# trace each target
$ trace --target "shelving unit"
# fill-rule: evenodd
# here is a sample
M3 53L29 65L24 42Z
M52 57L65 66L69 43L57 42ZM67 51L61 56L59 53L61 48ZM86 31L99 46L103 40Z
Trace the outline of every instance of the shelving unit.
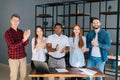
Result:
M118 61L120 61L119 58L119 54L120 54L119 50L120 48L119 47L120 43L119 39L120 31L120 24L119 23L120 19L119 14L120 16L120 4L119 6L120 1L118 0L117 9L118 7L117 11L111 11L113 10L107 11L107 7L105 11L106 12L100 12L100 14L105 16L106 20L106 25L107 23L107 17L114 15L116 15L117 16L116 21L116 25L117 23L116 28L107 28L107 24L105 28L107 30L116 30L116 35L113 36L116 36L116 40L114 41L112 41L111 45L115 46L116 48L117 49L113 52L115 52L115 56L110 56L109 54L108 59L114 61L115 61L116 66L115 71L107 70L106 71L115 73L115 80L118 80L118 77L120 77L120 71L119 73L120 68L119 70L118 68L120 65L118 67ZM106 2L106 8L107 6L107 0ZM114 1L116 0L112 0ZM116 42L115 43L115 41L116 41ZM109 73L109 75L110 75L110 74Z
M53 6L49 6L49 9L52 11L50 12L47 11L48 5L43 5L45 4L41 5L36 5L35 8L35 26L40 25L43 27L44 27L45 35L44 33L45 37L47 33L50 32L51 32L52 35L53 31L53 28L52 27L54 24L54 15L53 17L54 13L53 10L54 12L54 7ZM50 22L51 24L50 23L51 27L47 26L49 25L49 21L52 21ZM40 10L42 12L37 12Z
M116 73L115 80L117 80L117 78L120 74L118 74L118 56L120 53L120 21L120 1L118 0L77 0L75 1L70 1L64 2L52 3L37 5L35 7L35 26L40 25L42 25L43 28L44 26L45 36L47 36L53 33L54 32L53 29L54 24L58 22L63 24L64 28L63 33L64 34L68 36L70 36L71 35L72 27L75 24L80 24L82 28L83 35L86 36L87 32L91 31L91 25L90 21L91 17L99 17L104 25L106 27L101 27L104 29L108 31L111 30L116 30L113 32L117 34L113 36L117 36L113 39L116 39L110 44L115 47L115 57L116 65L117 67L115 71ZM117 16L116 21L116 23L114 23L116 27L110 27L107 25L111 22L108 22L108 18L114 15L115 15ZM108 4L109 1L111 1L111 3L115 1L117 1L116 7L117 5L117 10L108 10L109 5ZM94 16L93 7L96 4L98 4L96 9L98 9L98 14ZM104 10L102 10L103 5L104 3ZM105 20L102 20L103 19ZM112 19L111 20L112 22Z
M58 22L63 24L65 28L64 27L63 33L68 36L70 36L71 30L73 28L70 28L74 25L71 25L71 18L75 18L75 20L74 24L78 24L76 23L80 24L78 22L78 17L84 17L83 20L82 26L81 24L83 31L83 35L84 33L89 31L89 29L84 27L85 21L85 16L89 16L88 17L90 20L90 15L88 12L86 13L83 7L83 11L79 12L78 11L78 5L80 5L86 2L87 1L69 1L71 2L67 2L51 3L39 5L36 5L35 8L35 26L38 25L37 19L38 19L40 18L42 22L42 26L45 28L45 32L47 32L47 31L49 27L49 32L50 30L49 26L50 27L51 27L51 34L52 32L53 34L53 29L52 26L53 28L54 24ZM52 19L52 23L51 26L50 25L45 25L46 22L49 23L51 23L51 22L46 21L48 20L49 19L47 18ZM72 10L71 6L74 5L75 7L73 12L71 12L71 8ZM48 12L50 12L51 13L47 13L47 9L47 8L51 7L53 8L50 10L48 10ZM41 8L41 12L40 13L38 8ZM59 9L60 7L61 9L61 13L58 12L60 12ZM66 20L66 18L68 22L67 23L65 22ZM49 36L48 35L45 33L45 36ZM60 20L59 18L61 18L61 22ZM67 12L66 10L67 8Z

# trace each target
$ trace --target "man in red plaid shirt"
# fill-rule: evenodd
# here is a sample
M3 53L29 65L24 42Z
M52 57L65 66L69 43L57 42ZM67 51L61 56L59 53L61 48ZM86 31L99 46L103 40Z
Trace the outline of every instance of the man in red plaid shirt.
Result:
M18 28L20 21L20 16L17 14L13 14L11 17L10 24L11 22L11 26L5 33L5 38L8 48L8 58L10 70L10 80L17 80L17 76L19 71L20 73L20 80L25 80L26 76L26 69L27 71L26 67L27 63L26 58L25 48L24 48L28 43L28 39L30 35L31 31L29 29L24 32L20 29L18 29Z

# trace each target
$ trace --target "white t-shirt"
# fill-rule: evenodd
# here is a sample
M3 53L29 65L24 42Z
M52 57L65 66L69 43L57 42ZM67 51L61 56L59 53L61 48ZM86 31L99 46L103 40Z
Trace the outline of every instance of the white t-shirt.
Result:
M100 50L101 49L97 46L94 46L92 49L92 56L97 57L101 57ZM98 41L98 34L96 32L95 40Z

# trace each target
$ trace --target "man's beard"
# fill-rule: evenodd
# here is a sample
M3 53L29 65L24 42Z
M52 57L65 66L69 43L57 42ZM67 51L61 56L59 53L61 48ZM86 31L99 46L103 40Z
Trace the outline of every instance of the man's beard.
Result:
M99 29L101 27L92 27L95 29Z

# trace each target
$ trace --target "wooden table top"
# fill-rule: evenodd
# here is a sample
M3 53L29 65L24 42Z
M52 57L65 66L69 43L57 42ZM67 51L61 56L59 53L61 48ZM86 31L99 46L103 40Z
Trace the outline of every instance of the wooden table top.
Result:
M31 77L105 77L105 73L104 75L99 69L95 68L90 68L90 69L98 72L94 75L81 74L81 71L79 69L81 68L65 68L69 71L67 72L56 72L52 73L48 74L50 73L44 74L36 73L36 70L32 70L29 74L28 76Z

